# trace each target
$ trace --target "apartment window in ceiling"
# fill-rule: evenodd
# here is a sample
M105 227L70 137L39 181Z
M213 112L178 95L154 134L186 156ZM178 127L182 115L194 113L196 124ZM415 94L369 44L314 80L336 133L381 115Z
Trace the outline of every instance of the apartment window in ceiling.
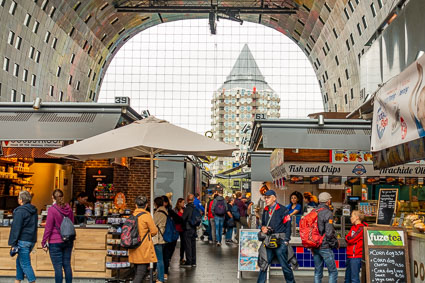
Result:
M26 96L25 94L21 93L20 102L25 102Z
M337 56L335 56L335 60L338 67L339 64L339 61Z
M326 9L327 9L330 14L331 10L328 4L325 2L324 5Z
M55 86L51 85L49 87L49 94L52 98L54 95L54 87Z
M365 30L367 27L366 17L364 16L362 16L362 20L364 28Z
M3 66L3 70L7 72L9 71L9 62L10 62L9 58L5 57L4 56Z
M325 25L325 23L321 16L319 16L319 21L323 24L321 25Z
M87 24L91 18L91 14L87 15L86 19L83 21Z
M62 67L58 66L56 76L59 77L60 77L61 72L61 68Z
M355 98L354 97L354 95L353 88L350 89L351 95L351 99Z
M69 36L72 36L75 30L75 27L72 27L71 31L69 32Z
M83 46L83 50L84 49L87 47L88 43L88 41L86 40Z
M28 70L26 69L23 70L22 80L25 82L27 82L28 76Z
M56 49L57 41L58 39L55 37L54 36L51 47L54 49Z
M13 89L11 91L11 100L9 101L13 102L16 102L16 97L17 91Z
M349 0L348 3L348 4L350 8L351 12L354 12L354 7L351 1L352 0Z
M63 91L60 91L59 94L59 101L63 101Z
M337 91L336 84L334 83L333 85L334 89L334 93L338 92Z
M113 54L114 54L117 48L117 46L115 46L111 52ZM309 51L308 53L307 51L309 57L310 54Z
M54 14L56 10L56 7L52 6L49 13L49 17L52 18L53 18Z
M35 21L33 27L32 32L33 30L33 33L37 34L39 26L39 22L37 21Z
M383 7L383 3L382 0L378 0L377 3L378 1L378 5L380 9Z
M80 88L80 81L77 81L76 85L75 89L76 87L76 90L79 90Z
M13 75L16 77L20 76L19 75L19 65L15 63L14 66Z
M122 28L118 33L120 36L125 30L125 28ZM300 37L301 35L296 29L295 31Z
M354 38L352 33L350 33L350 37L352 45L354 46L355 44Z
M118 20L118 18L117 17L113 19L110 23L111 25L115 24Z
M346 44L348 51L350 51L350 47L348 39L346 40Z
M316 70L318 70L318 66L317 66L316 62L313 62L314 66L315 66Z
M31 19L31 15L30 14L26 14L24 22L24 25L28 27Z
M341 88L342 87L341 80L342 79L338 78L338 86Z
M92 81L94 81L96 76L96 74L95 72L92 78Z
M91 67L88 72L88 77L90 77L92 72L92 71Z
M344 7L344 12L347 19L348 21L350 17L347 9L345 8Z
M327 71L325 71L325 75L327 80L329 79Z
M101 39L101 42L103 42L107 35L106 33L104 34L103 35Z
M101 12L102 11L108 6L108 4L106 1L100 8Z
M15 1L12 1L11 5L9 9L9 13L12 15L14 15L16 10L17 4Z
M45 43L48 43L50 38L51 33L48 31L47 31L45 35Z
M373 17L376 17L377 13L376 15L376 10L373 2L371 5L370 5Z
M73 8L75 12L76 11L77 11L81 4L81 1L78 1L74 6Z
M336 112L338 112L337 104L334 105L335 111Z
M41 8L44 12L45 11L48 4L49 0L44 0L41 6Z
M361 27L359 23L358 22L357 27L359 35L360 37L362 34Z
M312 49L308 43L306 45L310 52L312 51Z
M9 31L8 39L8 43L11 45L13 45L14 38L15 34L13 31Z
M316 62L317 62L320 67L321 65L321 64L318 58L316 58Z
M35 58L36 63L39 63L40 59L41 52L37 50Z
M89 99L92 99L92 95L93 91L91 90L90 89Z
M322 74L323 83L326 83L326 80L324 74Z
M349 74L348 69L345 69L345 73L347 81L349 78Z
M336 39L338 38L338 35L335 28L333 28L333 32Z
M344 97L345 101L345 104L348 104L348 98L346 93Z
M330 51L330 48L327 42L325 42L325 45L328 51Z
M34 86L36 85L36 75L34 74L32 74L31 81L31 85Z
M72 83L72 79L73 79L72 75L70 75L68 80L68 84L71 85Z
M321 80L317 80L319 81L320 88L322 88L322 84Z
M34 58L35 48L32 46L30 46L29 54L28 55L30 59L33 59Z
M305 26L305 22L304 24L300 19L298 19L298 23L299 23L303 26Z
M92 45L91 44L87 52L89 55L92 49Z
M15 48L19 50L20 50L22 41L22 38L18 36L17 36L15 44Z
M322 50L325 56L327 56L327 51L326 53L325 47L322 47Z
M70 58L70 63L73 64L74 63L75 55L73 52Z
M311 42L312 41L315 45L316 42L314 38L312 38L314 37L310 35Z

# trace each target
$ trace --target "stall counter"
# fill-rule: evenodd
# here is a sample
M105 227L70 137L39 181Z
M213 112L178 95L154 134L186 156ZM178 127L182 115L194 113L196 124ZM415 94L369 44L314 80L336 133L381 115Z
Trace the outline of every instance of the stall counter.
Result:
M107 245L106 241L108 234L108 230L104 228L97 229L93 228L76 228L76 239L74 243L74 248L72 253L71 264L74 278L111 278L111 270L106 269L107 249ZM41 243L44 231L44 228L39 228L38 233L36 246L31 254L31 263L37 277L54 277L54 271L49 254L44 252L42 248ZM10 257L9 252L10 248L8 242L10 227L0 227L0 263L0 276L16 276L16 257Z

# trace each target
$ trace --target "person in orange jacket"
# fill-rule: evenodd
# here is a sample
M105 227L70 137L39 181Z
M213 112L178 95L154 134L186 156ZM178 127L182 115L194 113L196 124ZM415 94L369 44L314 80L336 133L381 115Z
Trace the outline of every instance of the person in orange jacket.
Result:
M353 210L351 216L350 220L353 225L350 230L346 236L347 248L347 257L346 266L345 283L360 283L360 275L361 263L363 252L363 228L368 225L362 221L364 221L364 216L363 212L357 210Z

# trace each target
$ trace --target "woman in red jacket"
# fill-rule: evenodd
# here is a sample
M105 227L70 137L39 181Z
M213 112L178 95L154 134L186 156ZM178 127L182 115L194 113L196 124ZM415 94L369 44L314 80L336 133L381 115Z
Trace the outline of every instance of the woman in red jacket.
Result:
M363 251L363 227L367 226L367 224L363 222L364 218L364 213L357 210L353 210L351 216L350 220L353 225L349 232L346 236L347 248L347 257L346 266L345 283L360 283L360 273L361 263Z

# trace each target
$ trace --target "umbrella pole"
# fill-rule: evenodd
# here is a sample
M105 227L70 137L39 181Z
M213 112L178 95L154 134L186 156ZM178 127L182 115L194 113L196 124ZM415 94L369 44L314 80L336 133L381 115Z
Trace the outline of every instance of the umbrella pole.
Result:
M150 154L150 209L152 217L153 217L154 213L154 200L153 202L154 196L154 155L152 151ZM150 266L150 283L153 283L153 264L151 261Z

